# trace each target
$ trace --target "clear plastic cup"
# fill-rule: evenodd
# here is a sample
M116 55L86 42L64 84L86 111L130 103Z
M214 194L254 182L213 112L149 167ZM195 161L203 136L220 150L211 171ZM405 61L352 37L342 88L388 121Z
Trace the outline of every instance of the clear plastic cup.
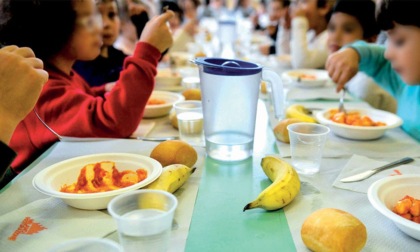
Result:
M299 174L309 175L314 174L319 172L322 156L323 149L326 141L327 136L330 130L328 127L319 124L311 123L295 123L287 126L289 134L292 162L292 164L296 170Z
M141 189L141 190L125 193L113 198L108 205L108 211L117 222L119 238L125 252L143 251L152 252L160 252L167 251L169 247L170 234L173 220L174 213L178 203L176 198L173 194L160 190L151 190Z
M104 252L123 252L122 247L117 243L113 241L108 239L94 238L82 238L78 239L74 239L59 244L48 250L48 252L77 252L81 251L88 252L95 252L99 251Z
M174 104L173 106L175 110L178 122L178 127L179 131L180 139L192 145L204 146L204 126L203 118L202 105L201 101L181 101Z

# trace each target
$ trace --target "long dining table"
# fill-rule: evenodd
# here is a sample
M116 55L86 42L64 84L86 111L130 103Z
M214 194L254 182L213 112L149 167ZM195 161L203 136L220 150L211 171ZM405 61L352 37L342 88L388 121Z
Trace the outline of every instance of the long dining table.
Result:
M219 162L207 157L203 147L195 147L199 157L196 164L197 170L175 194L179 201L172 230L170 251L308 251L300 237L300 230L303 222L310 214L318 209L328 207L341 209L352 214L361 220L367 228L368 238L364 251L419 251L420 242L399 231L396 226L373 208L369 202L366 193L353 188L343 188L336 180L350 164L362 160L387 162L408 155L416 160L411 166L420 168L420 144L398 128L387 131L382 138L370 141L354 141L341 138L330 133L327 140L319 173L311 176L300 176L301 190L297 197L287 206L277 211L266 211L262 209L243 210L244 206L255 198L265 188L271 183L262 170L260 164L262 158L267 155L276 155L291 163L289 145L276 140L272 130L278 120L274 117L270 101L265 95L261 95L258 105L253 154L251 158L238 162ZM70 239L85 237L95 237L106 238L118 241L115 223L105 209L91 211L75 209L64 204L60 199L52 198L37 191L32 185L32 180L37 173L49 166L61 161L75 157L98 153L135 153L148 156L158 142L147 141L135 139L106 139L99 141L71 142L58 142L53 145L8 185L0 191L0 251L45 251L57 244ZM323 109L337 106L337 100L295 98L287 100L287 104L300 103L307 107ZM12 240L13 231L18 229L21 221L28 217L38 223L43 223L44 229L32 234L24 233ZM174 132L167 117L156 119L154 129L147 135L153 137ZM348 107L368 107L367 103L356 99L348 100Z

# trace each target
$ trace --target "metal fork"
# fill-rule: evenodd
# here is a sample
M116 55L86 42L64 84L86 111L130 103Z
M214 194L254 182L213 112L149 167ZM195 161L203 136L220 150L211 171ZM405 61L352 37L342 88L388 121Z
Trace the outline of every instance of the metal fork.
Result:
M346 111L344 107L344 100L346 89L344 88L343 87L339 102L339 112L347 113L346 112Z
M62 136L53 130L40 116L37 112L38 111L34 108L33 110L36 116L43 125L59 139L59 141L64 142L89 142L96 141L111 140L108 138L86 138L72 137Z

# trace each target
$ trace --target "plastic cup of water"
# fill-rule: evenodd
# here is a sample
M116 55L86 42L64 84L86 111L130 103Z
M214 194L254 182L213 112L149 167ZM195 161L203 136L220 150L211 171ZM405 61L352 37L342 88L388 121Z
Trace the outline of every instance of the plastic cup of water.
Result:
M179 135L181 140L186 142L192 145L204 146L204 127L203 118L202 105L201 101L195 101L192 100L188 101L181 101L174 104L173 106L175 110L178 122Z
M163 252L168 250L169 246L170 234L174 215L178 202L176 198L173 194L160 190L152 190L143 189L136 191L122 194L112 199L108 205L108 211L117 222L119 238L125 252L141 251L156 252Z
M309 175L314 174L319 172L322 156L323 151L327 136L330 130L328 127L319 124L311 123L295 123L287 126L288 131L289 133L292 164L296 170L300 174Z

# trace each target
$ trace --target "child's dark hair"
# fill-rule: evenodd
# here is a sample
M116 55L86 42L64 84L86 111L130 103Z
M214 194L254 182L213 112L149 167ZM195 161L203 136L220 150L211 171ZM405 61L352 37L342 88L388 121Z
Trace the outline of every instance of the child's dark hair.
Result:
M367 39L379 34L379 28L375 16L375 3L371 0L338 0L334 6L333 10L333 14L339 12L347 14L356 18L359 22L363 30L363 38Z
M75 28L76 13L73 7L73 0L61 0L57 1L47 0L2 0L1 5L2 14L0 17L0 43L7 45L16 45L20 47L29 47L35 52L36 56L44 60L48 59L59 52L68 42L72 35Z
M377 21L379 25L382 30L388 30L394 28L394 22L403 25L411 25L415 26L420 27L420 19L419 15L420 5L420 0L381 0L377 15Z

